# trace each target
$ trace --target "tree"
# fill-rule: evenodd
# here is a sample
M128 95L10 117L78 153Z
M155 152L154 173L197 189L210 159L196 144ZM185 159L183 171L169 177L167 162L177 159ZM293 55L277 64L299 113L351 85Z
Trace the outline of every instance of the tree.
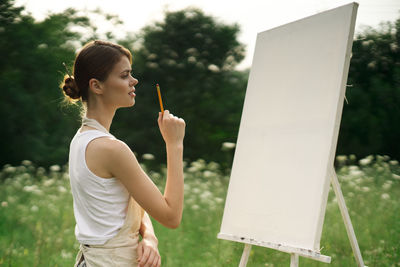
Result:
M191 8L173 12L166 12L164 21L145 27L135 45L140 47L133 51L134 55L133 71L138 79L136 111L124 110L119 111L115 125L118 132L139 153L150 152L160 156L164 155L164 151L159 151L159 147L163 147L156 120L159 108L155 86L156 82L160 84L165 107L178 116L183 117L187 124L185 140L185 157L192 159L200 157L205 157L210 160L218 160L226 158L220 152L221 144L226 141L236 141L244 97L248 73L234 71L234 67L244 58L244 46L238 42L237 37L239 30L239 25L226 25L219 22L214 18L206 15L200 10ZM133 127L124 127L128 124Z
M3 128L0 134L0 164L16 164L25 159L29 159L38 164L46 166L57 163L65 163L68 159L69 142L79 125L79 109L75 107L63 106L62 102L63 96L58 86L66 72L62 64L64 61L70 66L75 56L75 47L72 42L77 42L81 45L82 35L71 30L71 26L92 27L87 17L81 16L73 9L68 9L62 13L49 15L43 22L37 22L29 15L22 15L23 7L14 7L14 0L5 0L0 3L0 51L1 55L0 68L0 87L2 94L0 102L0 112Z
M394 23L383 23L378 31L370 27L362 33L358 34L353 43L353 54L350 67L348 82L352 87L347 88L347 97L349 104L345 103L338 144L338 153L343 154L353 153L361 157L371 154L385 154L400 159L400 145L399 141L400 131L400 28L400 18Z

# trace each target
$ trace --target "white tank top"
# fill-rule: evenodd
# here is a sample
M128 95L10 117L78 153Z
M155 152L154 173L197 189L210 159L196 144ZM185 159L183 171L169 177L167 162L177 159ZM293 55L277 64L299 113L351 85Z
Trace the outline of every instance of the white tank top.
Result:
M123 225L127 212L127 208L130 195L128 191L117 178L102 178L91 172L86 164L85 153L88 143L94 139L104 136L114 138L111 134L96 127L101 130L89 130L82 132L77 131L70 144L69 161L69 172L72 195L73 195L73 206L76 223L75 230L76 239L82 244L97 245L102 245L108 240L115 236Z

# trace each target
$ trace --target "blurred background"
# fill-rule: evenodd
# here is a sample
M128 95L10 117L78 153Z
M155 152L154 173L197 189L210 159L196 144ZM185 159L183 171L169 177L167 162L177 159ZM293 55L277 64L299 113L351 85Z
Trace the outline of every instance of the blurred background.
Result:
M242 244L215 239L220 225L251 63L257 33L346 3L342 1L293 0L275 1L155 1L88 1L0 0L0 115L2 126L0 133L0 266L72 266L79 245L74 236L75 225L67 168L69 144L80 125L79 105L66 105L59 85L66 73L63 62L71 69L77 51L88 41L98 39L116 42L130 49L133 55L133 74L139 81L135 107L117 110L110 132L128 144L136 154L143 167L162 191L165 180L165 147L157 125L159 106L154 84L160 83L165 108L186 120L185 152L185 210L182 226L173 232L154 222L164 266L237 266L243 248ZM400 266L400 166L400 0L360 0L350 68L336 154L335 164L362 252L368 266ZM323 254L332 256L332 266L355 266L354 260L334 194L330 193L321 244L324 248ZM289 266L287 254L255 247L250 254L249 266ZM313 260L302 259L306 266L326 266Z
M224 142L235 143L237 136L255 40L257 31L262 31L283 22L320 11L324 7L333 6L332 2L324 1L325 5L305 1L302 10L296 1L284 12L281 4L262 6L250 7L258 12L253 16L238 16L238 20L251 20L253 28L248 23L243 31L240 24L235 22L231 15L222 19L195 7L174 10L184 5L180 2L161 2L158 6L152 3L128 6L122 1L108 1L103 8L100 2L89 6L90 2L79 3L52 1L21 1L3 0L0 7L0 49L1 53L0 70L0 88L2 92L0 107L0 113L2 122L0 164L16 164L26 159L42 166L67 163L69 143L79 125L79 107L62 105L63 96L59 85L65 72L62 61L71 69L76 52L89 40L102 39L120 43L130 49L134 56L133 71L138 80L136 104L132 109L118 109L110 132L125 141L139 156L149 152L158 160L164 161L164 148L156 121L159 108L154 83L160 83L166 108L187 121L187 134L185 140L185 159L190 160L201 158L225 163L228 157L221 149ZM394 158L400 158L400 64L400 1L366 2L366 8L361 1L346 94L348 102L344 106L337 150L337 154L354 154L359 158L372 154L388 155ZM112 6L124 15L128 9L131 18L127 20L144 26L133 32L116 13L108 13L106 9ZM216 4L214 14L223 11L228 14L241 12L234 4L232 8ZM69 5L74 7L55 12ZM208 4L206 9L213 10L212 5ZM251 40L245 38L252 32Z

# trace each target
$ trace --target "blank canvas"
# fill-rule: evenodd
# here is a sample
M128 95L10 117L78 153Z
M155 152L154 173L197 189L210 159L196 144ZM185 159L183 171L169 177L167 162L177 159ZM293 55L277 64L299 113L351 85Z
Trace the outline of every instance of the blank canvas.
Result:
M319 252L322 228L330 182L329 171L333 166L349 64L357 4L352 3L281 26L258 34L242 115L237 143L219 238L237 241L241 238L258 242L269 242L275 244Z

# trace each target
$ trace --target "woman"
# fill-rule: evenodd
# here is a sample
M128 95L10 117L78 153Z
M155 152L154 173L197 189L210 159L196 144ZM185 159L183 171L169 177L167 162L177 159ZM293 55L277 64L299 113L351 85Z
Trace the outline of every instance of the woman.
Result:
M69 172L76 224L75 231L76 238L81 245L74 266L160 266L161 261L157 246L158 242L148 214L165 226L171 228L177 228L181 221L183 206L183 142L185 131L185 121L172 115L168 110L158 114L158 125L166 145L167 157L167 178L164 196L141 168L135 156L127 145L110 134L109 130L116 110L122 107L132 107L135 103L135 86L139 81L131 76L132 57L128 50L116 44L100 41L92 41L84 46L75 59L73 76L66 75L62 87L65 97L71 102L82 101L83 105L82 127L77 131L70 144L69 161ZM143 239L139 243L139 233Z

